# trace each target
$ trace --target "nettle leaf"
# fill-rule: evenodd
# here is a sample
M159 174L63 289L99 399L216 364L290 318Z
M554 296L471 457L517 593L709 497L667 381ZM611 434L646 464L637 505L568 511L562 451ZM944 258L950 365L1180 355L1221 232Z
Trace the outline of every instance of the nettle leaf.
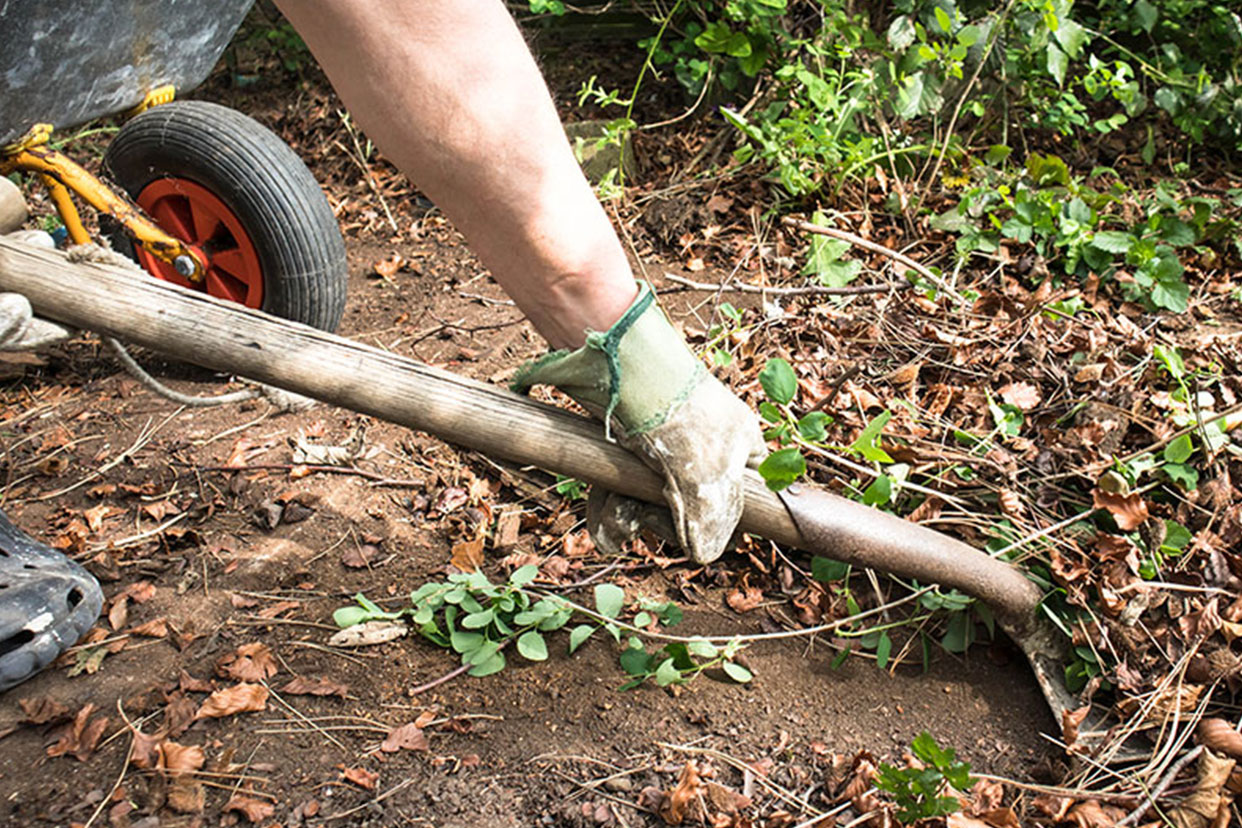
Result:
M619 587L613 584L597 584L594 589L596 609L601 615L614 620L620 615L624 605L624 591Z
M797 391L797 380L792 368L786 360L779 358L770 358L759 374L760 382L765 392L772 401L782 405L791 402Z
M1127 254L1137 240L1131 233L1119 231L1101 231L1095 233L1090 243L1094 247L1115 254Z
M772 452L758 467L758 471L765 481L768 487L774 491L779 491L791 485L806 472L806 462L799 449L791 447Z
M1068 56L1072 59L1078 58L1084 45L1087 43L1088 37L1086 30L1079 24L1070 18L1066 17L1061 19L1060 24L1054 34L1056 41Z
M1189 286L1180 280L1159 281L1152 287L1151 296L1152 303L1157 306L1180 314L1187 310L1189 297Z
M542 661L547 659L548 651L543 637L539 632L531 630L518 637L516 644L519 653L525 658L531 661Z

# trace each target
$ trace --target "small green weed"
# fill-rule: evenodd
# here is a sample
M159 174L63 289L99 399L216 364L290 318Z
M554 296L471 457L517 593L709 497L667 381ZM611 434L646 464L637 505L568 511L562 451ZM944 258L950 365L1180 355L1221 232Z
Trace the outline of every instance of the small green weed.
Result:
M901 768L885 763L880 764L874 784L877 789L892 794L899 808L898 818L903 824L926 818L946 816L961 809L957 797L943 795L946 783L959 791L968 791L975 781L969 774L970 764L956 760L956 752L951 748L941 748L932 736L925 731L913 740L910 752L923 764L923 768Z
M671 640L656 652L647 653L640 635L653 626L670 627L682 621L682 612L674 603L642 598L630 625L619 620L625 608L624 590L609 583L594 586L594 611L555 595L539 595L527 589L538 573L538 567L529 564L515 570L504 584L494 584L481 572L450 574L445 582L426 582L411 594L409 607L387 612L361 594L355 596L356 604L337 609L332 618L341 628L372 620L407 619L426 640L459 654L470 676L486 676L503 670L507 663L505 649L512 643L520 656L530 661L544 661L549 657L546 635L566 627L576 616L586 620L569 630L568 652L572 653L601 628L620 644L623 629L631 632L619 660L631 678L620 689L633 689L653 677L660 686L685 683L703 672L718 668L731 680L744 683L752 678L750 671L734 660L744 646L736 640L721 647L702 639ZM662 637L657 633L647 633L649 637Z

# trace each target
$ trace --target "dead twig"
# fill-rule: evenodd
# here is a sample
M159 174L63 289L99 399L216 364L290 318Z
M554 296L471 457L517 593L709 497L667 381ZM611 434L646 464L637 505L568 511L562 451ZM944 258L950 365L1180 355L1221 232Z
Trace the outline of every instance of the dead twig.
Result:
M697 282L666 272L663 276L668 280L692 289L714 292L734 292L785 296L802 295L854 295L880 293L911 289L913 285L906 283L888 283L834 287L816 286L786 287L764 287L734 282L723 284L717 284Z
M831 237L888 257L914 270L921 276L963 307L969 307L972 303L959 293L942 278L933 273L930 269L906 255L883 245L868 240L849 232L814 224L804 220L788 216L782 219L784 225L806 232Z

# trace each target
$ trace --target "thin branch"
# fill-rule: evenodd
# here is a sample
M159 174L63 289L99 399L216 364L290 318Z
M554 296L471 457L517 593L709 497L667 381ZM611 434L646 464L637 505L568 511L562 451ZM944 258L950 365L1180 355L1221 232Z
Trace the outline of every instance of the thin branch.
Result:
M914 270L938 289L964 307L968 307L971 303L944 280L925 266L906 255L883 245L868 240L849 232L814 224L801 219L788 216L781 220L785 225L802 231L838 239L888 257Z
M734 282L723 284L717 284L698 282L666 272L664 276L668 280L692 289L714 292L733 292L790 296L791 295L853 295L879 293L911 289L913 285L906 283L885 283L836 287L816 286L788 287L764 287Z

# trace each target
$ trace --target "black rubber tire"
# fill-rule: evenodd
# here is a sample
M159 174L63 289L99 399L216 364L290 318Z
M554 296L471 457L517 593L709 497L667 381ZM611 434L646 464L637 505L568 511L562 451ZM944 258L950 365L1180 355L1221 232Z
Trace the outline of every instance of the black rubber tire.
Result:
M105 174L133 198L155 179L166 177L185 178L207 189L232 211L251 239L259 258L263 282L262 311L334 332L344 311L347 275L344 244L337 221L319 185L298 156L279 137L253 119L226 107L204 101L178 101L152 108L127 122L110 144L104 158Z

